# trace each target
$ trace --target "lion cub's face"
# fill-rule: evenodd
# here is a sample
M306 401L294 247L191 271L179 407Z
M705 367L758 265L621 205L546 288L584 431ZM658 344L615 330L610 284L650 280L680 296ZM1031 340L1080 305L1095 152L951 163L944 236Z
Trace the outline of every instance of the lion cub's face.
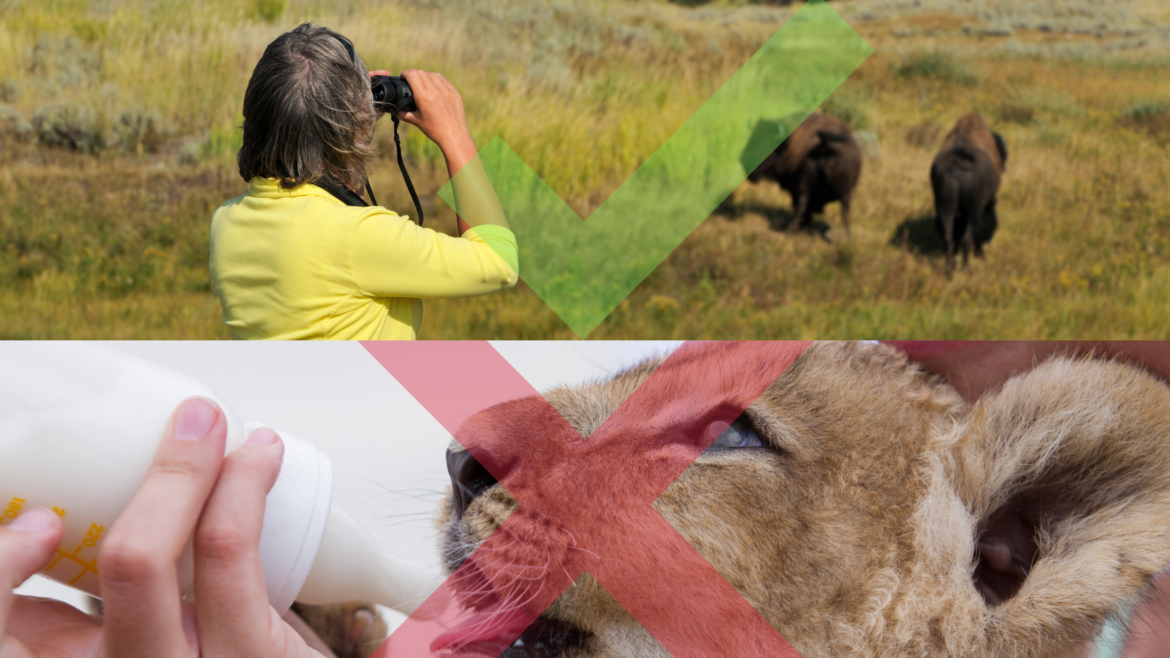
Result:
M912 653L970 655L990 654L1010 642L1019 648L1027 633L1044 634L1043 646L1057 650L1063 644L1046 629L1014 630L996 622L996 604L1013 597L1023 582L980 584L979 570L996 572L980 557L977 534L996 536L998 529L981 522L1012 506L983 492L960 495L967 472L950 457L959 443L969 450L974 443L960 438L970 410L950 388L920 372L890 348L858 344L815 344L784 372L760 398L654 502L654 508L806 658L821 655ZM476 562L491 584L504 595L520 573L530 582L554 571L573 538L557 530L557 521L527 511L489 477L470 488L458 484L441 514L446 564L452 571L513 513L520 539ZM504 656L665 656L670 655L590 576L584 573ZM544 397L584 437L589 437L662 362L651 362L598 384L552 390ZM670 361L658 375L676 379L681 392L696 378L720 369L726 347L713 346ZM483 411L467 431L498 433L497 441L521 435L529 408L522 400ZM702 403L689 398L683 407L662 414L702 414ZM1033 539L1016 534L1005 540L1011 547ZM1091 633L1095 619L1070 635ZM1141 574L1133 576L1130 588L1141 588ZM1033 554L1024 574L1038 562ZM1051 522L1043 531L1060 532Z
M817 345L802 357L735 423L739 439L705 451L657 500L654 507L790 641L808 610L830 610L852 616L868 604L864 596L853 596L856 581L896 557L922 484L913 482L916 456L924 450L932 425L959 403L955 396L938 390L893 353L861 347ZM585 574L546 614L569 638L562 655L649 655L662 649L608 593ZM583 436L590 436L660 364L654 363L628 371L610 381L579 388L554 390L545 397ZM515 500L497 485L479 495L458 515L460 502L447 510L444 519L447 562L452 569L516 509ZM720 367L721 353L713 348L674 366L672 376L685 383ZM501 564L542 566L548 551L534 541L492 558ZM486 412L516 422L506 404ZM566 541L559 533L543 533L549 542ZM532 518L533 526L550 521Z

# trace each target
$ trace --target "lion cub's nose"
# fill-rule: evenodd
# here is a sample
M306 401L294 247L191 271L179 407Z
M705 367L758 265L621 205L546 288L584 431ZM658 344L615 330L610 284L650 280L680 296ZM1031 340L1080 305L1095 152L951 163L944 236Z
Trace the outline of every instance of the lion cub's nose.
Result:
M446 456L448 470L453 486L453 500L456 513L460 518L472 501L484 491L498 482L470 453L465 451L455 452L448 450Z

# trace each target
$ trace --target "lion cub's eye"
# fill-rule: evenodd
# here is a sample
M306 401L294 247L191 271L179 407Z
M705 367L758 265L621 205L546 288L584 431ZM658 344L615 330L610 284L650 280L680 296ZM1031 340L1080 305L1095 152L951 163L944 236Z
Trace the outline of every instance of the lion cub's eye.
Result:
M717 435L709 446L707 450L734 449L741 448L758 447L764 445L757 434L746 421L746 417L742 416L730 425L723 421L717 421L710 424L706 431L708 436Z

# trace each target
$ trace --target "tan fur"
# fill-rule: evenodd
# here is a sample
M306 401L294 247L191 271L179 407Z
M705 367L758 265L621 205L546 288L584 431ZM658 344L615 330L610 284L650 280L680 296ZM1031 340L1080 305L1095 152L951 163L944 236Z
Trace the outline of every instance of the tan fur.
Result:
M723 451L702 455L654 505L806 658L826 656L1068 656L1097 632L1103 621L1143 596L1153 575L1170 561L1170 388L1142 371L1116 362L1055 358L1008 382L1001 391L968 406L950 387L907 362L899 352L879 345L820 343L810 348L746 412L771 450ZM972 583L977 527L1008 501L1053 492L1056 505L1040 527L1039 557L1017 595L999 606L988 605ZM659 645L587 573L546 612L594 635L588 647L562 656L666 656ZM550 391L545 397L586 437L660 364L653 361L606 382ZM460 521L446 504L441 517L451 567L515 510L515 501L498 485L477 498ZM551 532L548 542L565 541Z
M965 141L985 151L995 165L997 188L1004 170L1004 163L994 139L992 131L984 119L978 113L972 112L960 118L948 134L941 150L945 151L960 141Z

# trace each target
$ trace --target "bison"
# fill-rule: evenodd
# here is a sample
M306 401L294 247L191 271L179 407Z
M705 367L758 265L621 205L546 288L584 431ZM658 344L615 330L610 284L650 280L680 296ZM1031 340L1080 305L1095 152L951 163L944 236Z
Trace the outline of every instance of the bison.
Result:
M862 165L861 150L848 125L841 120L819 113L813 113L788 136L747 178L754 183L765 177L775 181L792 196L794 220L788 228L795 231L804 226L810 215L822 212L827 203L840 201L842 223L848 235L851 196L860 176Z
M936 227L946 244L946 266L948 273L952 271L957 241L961 241L963 265L968 266L969 253L973 250L977 257L983 257L982 245L990 240L997 227L996 196L1007 157L1006 145L1001 135L993 132L978 113L969 113L958 120L932 164L931 177L936 209Z

